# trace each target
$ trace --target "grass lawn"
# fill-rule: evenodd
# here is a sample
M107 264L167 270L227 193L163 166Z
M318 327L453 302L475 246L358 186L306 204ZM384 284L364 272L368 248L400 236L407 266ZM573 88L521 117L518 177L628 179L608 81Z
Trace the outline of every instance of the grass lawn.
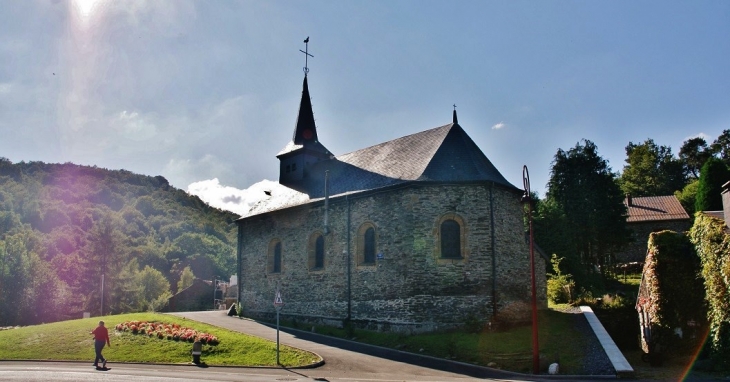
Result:
M478 333L469 333L462 331L408 335L375 332L355 329L352 337L355 341L427 355L485 366L492 364L492 367L518 372L532 373L532 331L531 324L494 331L486 329ZM540 354L549 362L559 362L561 374L575 373L582 368L584 344L585 339L575 327L576 320L584 320L581 314L567 313L549 309L539 312L539 344ZM345 330L331 327L315 327L317 333L344 338L348 336Z
M151 313L136 313L102 317L110 334L111 348L105 347L104 356L111 362L174 363L191 363L192 343L164 339L126 332L118 332L113 328L119 323L136 320L152 322L173 323L217 336L221 343L215 346L204 345L201 360L209 365L268 366L276 366L276 344L270 341L174 316ZM94 359L93 336L89 333L98 325L99 318L73 320L0 331L0 360L83 360L92 363ZM313 353L281 345L280 350L280 362L283 366L292 367L310 365L321 359Z

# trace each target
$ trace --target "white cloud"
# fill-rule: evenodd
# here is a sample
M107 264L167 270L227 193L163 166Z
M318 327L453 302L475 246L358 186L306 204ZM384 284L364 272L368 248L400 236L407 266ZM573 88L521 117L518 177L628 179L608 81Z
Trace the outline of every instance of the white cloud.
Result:
M252 206L268 196L264 191L270 191L278 186L277 182L266 180L261 181L252 185L248 188L243 190L234 187L221 185L218 178L195 182L188 185L187 190L189 194L198 196L201 200L214 207L233 212L240 215L246 214Z
M506 125L503 121L492 126L492 129L496 130L504 128Z
M218 178L229 179L234 177L235 173L230 163L212 154L206 154L197 159L180 158L176 159L170 159L162 171L164 175L170 182L177 187L183 187L187 184L197 183L196 179L206 178L209 179Z

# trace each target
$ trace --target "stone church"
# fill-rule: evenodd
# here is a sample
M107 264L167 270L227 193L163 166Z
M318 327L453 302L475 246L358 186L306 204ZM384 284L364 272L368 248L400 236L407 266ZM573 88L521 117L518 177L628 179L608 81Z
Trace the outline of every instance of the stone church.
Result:
M531 292L528 242L523 222L524 211L520 201L523 192L505 179L458 123L454 110L451 123L338 156L330 152L318 138L305 72L300 108L292 139L277 155L280 162L279 184L266 191L266 197L237 221L238 239L239 298L244 316L259 319L272 319L276 312L274 302L277 289L284 305L280 311L282 319L337 326L349 323L357 327L411 333L458 327L470 322L505 321L529 321ZM535 254L539 306L546 307L545 259Z

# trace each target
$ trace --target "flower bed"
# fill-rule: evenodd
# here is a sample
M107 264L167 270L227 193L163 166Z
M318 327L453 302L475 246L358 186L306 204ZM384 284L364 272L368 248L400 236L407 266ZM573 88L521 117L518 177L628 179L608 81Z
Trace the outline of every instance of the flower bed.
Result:
M162 339L178 341L194 342L198 338L202 344L206 344L212 346L218 345L220 341L216 336L206 333L197 331L191 328L183 327L178 324L163 323L159 322L133 321L128 321L116 325L115 330L122 332L131 332L132 334L145 335Z

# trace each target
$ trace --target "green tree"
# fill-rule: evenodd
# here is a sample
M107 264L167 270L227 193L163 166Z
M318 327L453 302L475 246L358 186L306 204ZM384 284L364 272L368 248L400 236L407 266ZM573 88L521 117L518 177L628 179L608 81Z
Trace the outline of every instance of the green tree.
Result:
M182 263L190 264L195 273L200 277L206 279L210 279L216 275L229 275L235 273L235 261L234 248L220 240L219 238L206 234L186 232L173 241L174 246L173 250L168 255L170 259L179 261Z
M606 160L599 156L596 145L587 139L568 151L558 150L553 161L546 199L554 202L564 215L566 227L565 233L570 252L565 254L547 249L552 253L556 253L561 257L572 258L578 261L586 275L594 274L597 267L602 273L613 263L614 253L627 244L630 236L626 224L626 208L623 202L624 196L616 181L616 176L611 170ZM600 278L592 280L587 277L579 279L579 274L571 269L577 285L589 287L594 286L600 287Z
M145 310L144 295L143 287L139 282L139 273L140 275L139 265L136 259L133 258L121 266L121 270L115 275L114 282L109 285L107 295L105 306L105 312L115 313L130 312L137 312Z
M146 266L137 276L137 283L140 287L142 291L142 303L147 310L155 311L160 306L155 306L158 300L161 296L170 294L170 283L161 272L149 266Z
M14 235L0 242L0 289L0 325L4 326L11 325L16 325L22 322L21 311L18 307L23 307L25 303L23 294L24 286L29 280L29 274L26 264L28 252L20 237Z
M688 140L684 141L680 149L679 158L683 165L687 174L695 178L700 177L700 171L704 164L712 155L712 149L707 144L704 138L700 137L696 137Z
M226 225L237 215L210 207L197 198L171 186L164 178L139 175L123 170L112 171L95 167L37 162L14 163L0 157L0 304L0 322L10 322L22 325L76 316L81 310L98 314L101 309L101 276L105 277L104 300L104 314L156 309L167 301L163 295L157 297L155 302L146 305L137 279L140 269L149 266L166 275L171 271L177 283L178 270L188 266L199 276L225 275L235 273L235 229Z
M192 285L195 278L193 272L190 267L191 266L186 266L181 273L180 278L177 285L177 289L178 293Z
M730 166L730 130L726 129L721 134L711 145L712 152L718 156L726 165Z
M41 260L36 251L40 247L33 232L27 229L12 235L6 236L5 240L0 240L0 297L0 326L24 324L35 324L59 320L69 299L68 287L56 275L45 261Z
M648 139L640 144L629 143L626 147L626 164L619 179L619 183L623 192L635 196L651 196L670 195L674 192L683 188L685 183L685 178L682 163L672 155L671 148L664 146L657 146L652 139Z
M695 211L710 211L723 210L721 193L723 184L730 180L730 172L725 164L722 160L715 158L711 158L706 161L701 170L697 191L695 203Z
M110 290L114 289L115 285L119 279L120 272L126 258L125 253L124 237L119 231L117 227L122 226L122 220L118 218L112 213L108 213L95 222L89 235L89 241L84 251L83 262L83 274L85 282L81 284L81 291L86 296L85 309L102 315L110 311L103 306L110 303Z
M695 209L695 204L696 196L699 184L699 179L694 179L689 183L680 191L676 191L674 194L680 202L684 209L690 216L694 215Z
M548 275L547 286L547 295L549 300L555 303L569 303L573 301L575 284L572 280L572 276L569 274L564 274L560 268L560 262L564 260L564 258L558 258L557 255L553 254L550 261L552 265L553 273Z
M20 309L23 324L38 324L57 321L64 319L65 313L71 311L72 307L73 299L70 288L57 275L46 261L42 260L38 254L30 252L27 258L28 274L29 278L28 283L24 285L25 305Z

